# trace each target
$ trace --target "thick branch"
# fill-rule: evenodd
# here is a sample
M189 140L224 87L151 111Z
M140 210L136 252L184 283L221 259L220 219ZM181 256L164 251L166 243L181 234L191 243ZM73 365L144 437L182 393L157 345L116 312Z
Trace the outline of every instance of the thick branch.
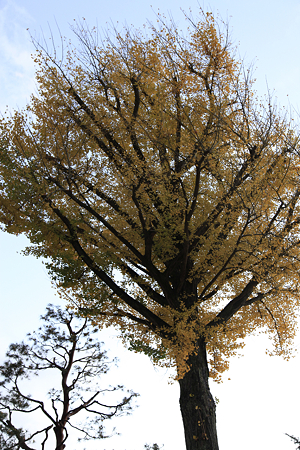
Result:
M78 199L70 190L63 188L57 180L49 176L49 180L55 183L60 189L63 192L76 203L88 212L97 219L116 237L139 259L141 263L145 263L143 255L131 244L113 227L99 214L88 204Z
M91 270L120 298L129 306L139 313L151 322L153 328L156 332L161 328L169 329L170 326L140 303L130 296L111 279L90 257L81 246L78 240L76 230L68 219L68 218L63 215L59 209L54 207L50 199L45 199L53 211L62 221L66 226L70 234L70 237L66 237L76 252Z
M252 279L245 287L242 292L228 303L224 308L212 321L207 324L207 328L211 327L217 324L226 323L239 309L247 304L247 301L254 289L258 284L258 282Z

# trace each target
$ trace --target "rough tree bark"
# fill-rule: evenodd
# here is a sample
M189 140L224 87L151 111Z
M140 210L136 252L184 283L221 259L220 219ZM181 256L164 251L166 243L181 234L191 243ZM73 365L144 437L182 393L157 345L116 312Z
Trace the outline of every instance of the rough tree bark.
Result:
M206 350L206 344L204 340L200 339L197 346L197 352L189 358L188 362L190 369L179 382L180 386L180 407L183 421L185 436L187 450L219 450L218 446L216 424L216 409L214 400L211 394L208 382L209 371L208 368Z

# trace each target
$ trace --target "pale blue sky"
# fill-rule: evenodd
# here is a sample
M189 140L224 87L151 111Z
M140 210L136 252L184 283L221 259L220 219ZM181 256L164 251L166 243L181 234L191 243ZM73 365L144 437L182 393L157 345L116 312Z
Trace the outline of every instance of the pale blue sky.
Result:
M277 0L213 0L207 3L190 0L186 2L175 0L136 0L132 1L66 0L39 1L35 0L0 0L0 112L8 105L12 107L23 107L34 89L34 72L30 54L33 50L26 28L30 28L31 35L49 37L49 27L55 31L57 22L63 35L72 36L69 29L74 19L85 18L88 24L106 28L106 22L140 26L148 19L154 21L157 8L166 14L170 11L179 27L184 27L184 19L179 7L187 11L190 6L196 17L199 4L206 9L220 14L225 21L229 20L233 43L239 44L238 52L247 64L253 63L256 68L257 89L260 96L266 92L267 84L271 91L275 90L279 103L293 110L296 118L300 105L300 0L288 0L284 2ZM271 358L265 355L267 341L265 337L248 339L244 357L234 359L222 385L212 384L212 391L220 400L217 410L220 450L263 450L267 449L278 450L296 448L283 433L300 435L299 407L300 401L300 353L293 361L285 362L276 357ZM141 405L130 418L119 420L122 437L92 445L90 449L141 450L145 442L165 443L165 450L185 450L178 401L178 387L169 385L166 371L154 369L148 359L126 352L115 338L109 338L107 345L120 356L120 370L113 379L142 394L138 401ZM8 236L0 233L0 354L3 355L8 343L22 339L25 333L37 327L39 318L48 302L58 302L45 270L40 261L17 254L26 244L25 238ZM300 339L299 335L295 342L299 347Z

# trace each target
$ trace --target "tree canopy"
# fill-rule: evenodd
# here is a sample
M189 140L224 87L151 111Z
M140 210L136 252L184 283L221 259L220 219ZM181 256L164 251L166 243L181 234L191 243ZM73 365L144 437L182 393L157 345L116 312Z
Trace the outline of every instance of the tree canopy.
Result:
M267 330L275 337L275 350L280 353L287 352L294 333L299 300L299 139L290 122L272 103L269 96L264 103L256 98L250 71L245 70L229 40L226 30L210 13L202 13L198 23L188 18L189 26L186 36L159 15L157 25L150 25L142 30L113 31L100 40L96 29L90 30L82 23L74 30L79 42L78 48L65 42L61 57L38 44L35 58L37 89L26 109L4 117L1 122L0 184L0 220L8 233L25 233L33 244L26 252L47 258L47 266L54 280L73 295L83 312L99 322L118 325L134 349L175 364L180 379L187 369L186 362L200 336L204 337L210 357L210 375L215 376L226 367L226 358L242 345L244 337L255 330Z

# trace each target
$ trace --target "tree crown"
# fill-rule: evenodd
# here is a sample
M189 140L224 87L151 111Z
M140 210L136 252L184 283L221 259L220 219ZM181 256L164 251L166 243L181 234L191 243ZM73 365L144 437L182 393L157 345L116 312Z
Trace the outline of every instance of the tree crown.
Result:
M275 336L276 352L286 352L294 333L299 297L299 191L298 183L299 147L297 134L268 98L264 105L254 96L250 74L236 57L226 34L210 13L203 13L197 23L190 18L188 36L184 37L173 24L160 17L157 26L150 25L149 33L130 30L99 40L96 29L90 31L84 24L75 29L79 42L79 48L69 46L63 61L40 46L36 57L38 92L26 109L2 120L0 215L5 230L12 233L26 233L33 245L27 252L48 258L47 266L55 281L75 297L82 311L99 322L118 325L135 350L148 352L156 360L166 357L177 365L178 377L186 370L184 363L200 336L205 337L211 357L211 376L227 367L223 360L241 346L245 336L257 329L267 329Z

